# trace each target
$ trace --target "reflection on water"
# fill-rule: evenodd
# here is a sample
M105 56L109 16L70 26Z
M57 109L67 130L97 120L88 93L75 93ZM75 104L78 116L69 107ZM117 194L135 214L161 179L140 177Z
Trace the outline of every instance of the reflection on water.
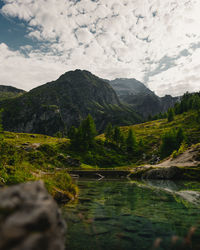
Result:
M188 244L185 249L200 249L200 231L199 227L200 223L200 207L197 202L199 198L200 183L194 183L182 182L177 183L166 181L152 181L144 182L124 181L118 180L112 181L106 180L102 181L90 180L86 180L77 182L80 188L80 198L78 202L69 204L62 209L68 225L67 240L67 249L80 250L103 250L111 249L115 250L144 249L154 249L152 245L157 245L159 249L179 249L177 245L181 245L186 238ZM188 194L197 197L193 200L187 199ZM191 236L186 237L189 229Z

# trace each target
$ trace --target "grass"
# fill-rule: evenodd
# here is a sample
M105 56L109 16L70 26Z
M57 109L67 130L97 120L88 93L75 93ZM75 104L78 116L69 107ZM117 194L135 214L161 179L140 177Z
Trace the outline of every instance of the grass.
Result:
M69 144L69 140L52 137L43 135L8 132L4 132L4 139L0 143L0 185L10 185L30 181L38 180L40 179L44 181L48 190L58 201L72 199L76 198L78 191L77 186L73 183L65 168L68 167L63 164L63 160L67 160L67 151L62 154L59 148L61 144Z
M19 133L11 132L6 132L5 130L4 135L4 141L9 143L13 145L17 145L20 146L24 144L25 143L31 144L36 143L46 144L50 144L50 145L59 143L64 142L69 142L69 140L65 138L61 138L53 137L45 135L39 134Z
M180 115L175 116L175 117L174 121L170 122L167 121L167 119L162 119L134 125L121 127L121 131L125 133L127 135L129 128L132 128L134 130L138 143L142 138L142 140L144 144L144 151L148 160L154 154L159 155L159 151L161 143L161 136L168 131L173 128L178 129L176 128L182 127L186 135L188 145L196 144L196 143L200 142L200 125L197 119L198 113L195 111L189 111L191 112L186 112ZM103 141L105 141L105 139L104 134L100 134L97 138ZM138 162L142 163L142 159ZM146 163L145 160L144 163Z
M136 157L128 158L130 156L114 146L104 145L105 138L103 134L97 136L97 143L96 148L86 152L75 152L70 149L70 140L63 138L50 137L45 135L24 133L4 132L4 138L0 145L0 184L7 185L19 183L32 180L43 179L50 193L57 197L57 195L65 195L71 198L76 196L77 190L67 173L67 169L75 168L68 164L68 157L74 158L80 160L81 164L79 168L84 170L101 169L108 169L125 170L130 169L138 165L149 163L153 155L159 155L159 150L161 142L161 135L173 128L183 127L187 138L187 143L189 146L200 142L200 126L197 120L197 112L193 111L176 116L173 122L168 122L167 119L158 120L130 126L121 127L121 131L127 134L130 127L135 131L137 141L143 140L145 157L140 156ZM184 170L185 175L193 177L197 170L191 171Z

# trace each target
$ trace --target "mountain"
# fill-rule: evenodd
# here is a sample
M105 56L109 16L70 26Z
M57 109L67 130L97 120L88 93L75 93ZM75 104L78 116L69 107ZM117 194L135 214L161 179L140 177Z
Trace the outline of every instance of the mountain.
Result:
M141 94L146 95L154 94L151 90L146 87L142 82L135 80L137 79L132 78L128 79L124 78L117 78L117 79L110 81L109 80L110 85L114 88L118 96L123 97L123 96L132 95L137 95Z
M141 114L145 118L146 118L150 115L154 115L168 110L168 108L172 107L179 99L180 98L169 96L171 95L167 95L164 97L158 97L154 92L149 89L142 83L133 78L131 79L117 78L119 79L111 80L113 81L108 81L109 83L113 88L116 92L120 100L124 103L131 105L134 110Z
M108 122L110 122L114 125L130 125L141 121L141 117L127 105L121 103L112 87L106 82L87 71L76 70L74 71L70 71L62 75L55 81L50 82L36 88L16 98L3 101L0 102L0 107L4 109L3 116L3 126L5 130L17 132L21 132L38 133L52 135L59 131L64 131L73 125L78 126L81 120L85 118L88 114L92 115L99 131L104 129Z
M25 91L20 89L15 88L15 87L3 85L0 85L0 100L2 100L15 97L20 95L24 93L25 93Z

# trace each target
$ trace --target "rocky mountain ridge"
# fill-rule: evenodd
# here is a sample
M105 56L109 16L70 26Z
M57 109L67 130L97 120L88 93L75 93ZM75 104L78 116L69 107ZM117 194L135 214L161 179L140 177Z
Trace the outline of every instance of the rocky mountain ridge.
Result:
M4 100L10 98L16 97L20 95L25 93L27 91L25 91L21 89L16 88L11 86L4 85L0 85L0 100Z
M3 126L5 130L16 132L21 132L38 133L52 135L59 131L63 132L73 125L78 126L81 120L85 118L88 114L92 115L99 131L102 131L109 121L110 122L115 125L128 125L143 121L142 118L127 105L121 103L112 87L106 82L87 71L77 70L73 71L70 71L62 75L55 81L50 82L40 86L16 98L5 100L0 102L0 107L4 109L3 116Z
M133 78L127 79L123 78L119 78L108 82L113 88L116 92L119 98L123 103L127 103L128 104L145 118L146 118L150 115L152 116L161 112L166 112L169 108L174 106L174 104L180 99L177 97L173 97L169 95L162 97L157 96L155 93L148 88L141 82Z

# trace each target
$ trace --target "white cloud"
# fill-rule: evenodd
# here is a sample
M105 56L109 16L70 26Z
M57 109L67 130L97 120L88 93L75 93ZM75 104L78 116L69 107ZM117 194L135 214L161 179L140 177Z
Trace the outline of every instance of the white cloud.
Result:
M88 43L92 40L93 36L92 35L88 30L87 28L82 28L78 29L75 33L75 34L79 43L83 43L87 44Z
M101 0L97 1L85 0L78 1L54 0L4 0L5 5L1 8L1 13L12 18L17 17L25 22L29 38L40 42L41 50L26 49L26 57L18 51L14 52L6 48L6 54L11 53L9 57L4 58L4 71L9 70L10 76L15 75L18 62L22 62L23 75L14 80L9 84L20 84L25 81L27 85L26 89L30 88L37 83L54 79L61 73L70 69L80 68L89 70L104 78L127 77L132 77L143 80L146 75L150 75L148 85L160 95L167 93L175 94L182 93L186 90L200 90L197 83L200 76L198 70L200 62L198 49L191 49L191 45L200 42L200 35L199 31L200 23L199 13L200 2L196 0L166 0ZM161 61L165 57L170 58L172 66L160 65ZM183 50L189 50L189 56L180 55ZM0 81L7 81L5 75L0 77ZM8 66L11 61L15 66ZM183 70L187 64L187 69Z
M27 58L22 54L20 52L12 51L4 44L2 42L0 45L0 84L5 85L12 85L25 90L29 90L29 89L45 83L48 81L52 81L58 77L67 69L66 65L62 65L62 64L53 60L40 54L35 53L31 54L29 58Z
M199 62L200 54L200 49L199 47L192 55L178 59L175 61L176 65L176 67L170 68L170 69L150 78L149 85L150 88L154 90L157 94L162 96L166 94L171 94L175 96L183 94L186 90L190 92L199 91L200 89L200 60Z

